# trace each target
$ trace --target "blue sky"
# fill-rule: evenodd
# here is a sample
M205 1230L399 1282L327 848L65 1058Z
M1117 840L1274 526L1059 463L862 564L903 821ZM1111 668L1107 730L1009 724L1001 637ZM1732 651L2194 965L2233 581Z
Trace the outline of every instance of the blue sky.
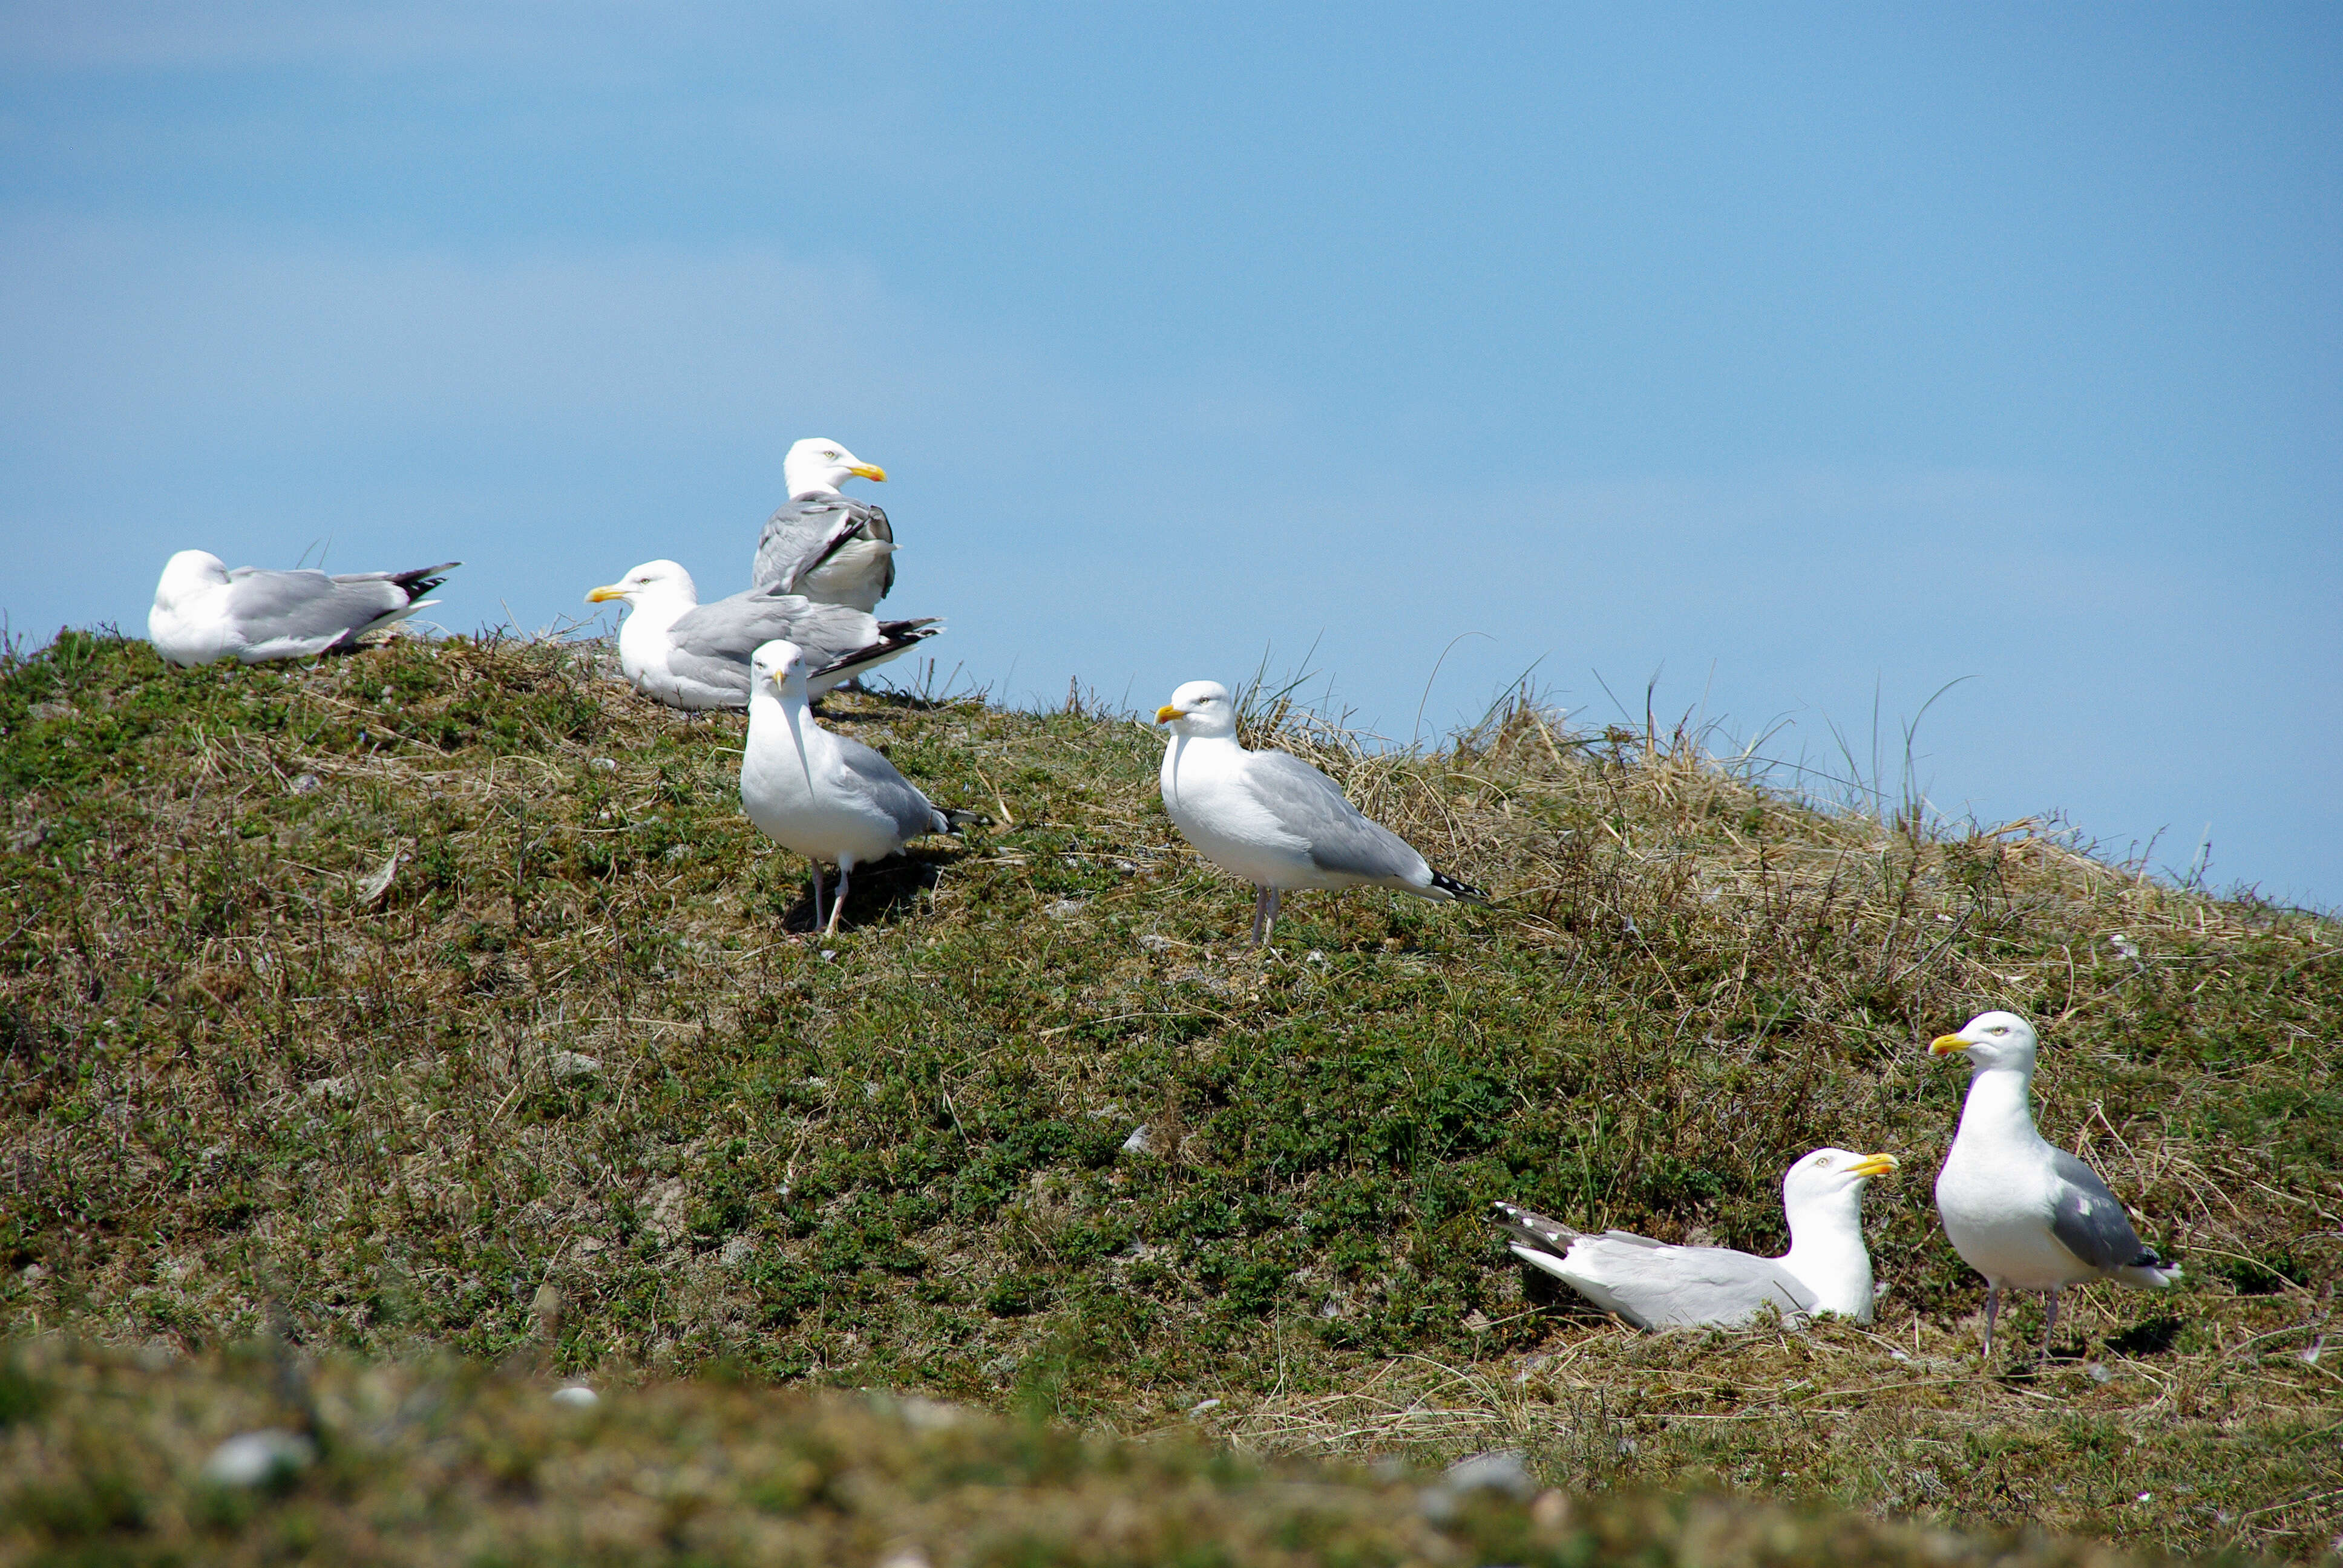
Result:
M15 560L0 605L19 635L110 619L136 631L171 549L287 565L323 543L342 570L466 560L437 613L448 627L550 624L637 560L671 554L715 593L739 588L791 438L827 434L881 465L903 551L893 611L950 617L946 664L1017 700L1061 695L1070 677L1138 706L1187 679L1311 662L1335 703L1393 737L1465 720L1523 670L1591 723L1655 698L1827 766L1845 736L1867 765L1876 707L1895 782L1902 723L1950 682L1918 729L1916 778L1940 809L1993 820L2057 811L2118 854L2157 837L2154 864L2185 866L2209 828L2211 880L2328 906L2343 898L2343 14L2332 6L833 7L595 5L133 5L0 3L0 523Z

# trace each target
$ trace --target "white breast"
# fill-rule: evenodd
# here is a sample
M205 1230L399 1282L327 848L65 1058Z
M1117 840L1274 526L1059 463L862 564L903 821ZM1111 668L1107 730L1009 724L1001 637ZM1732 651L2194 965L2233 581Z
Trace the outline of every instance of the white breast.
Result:
M810 740L803 764L775 702L774 744L750 744L744 751L741 778L743 811L760 830L785 847L817 860L852 865L881 859L901 847L895 822L854 788L809 716L801 720Z
M1331 886L1312 862L1302 841L1282 827L1272 814L1242 784L1243 750L1233 740L1209 738L1174 739L1169 743L1159 776L1167 813L1197 851L1212 863L1255 884L1284 889Z
M1936 1195L1945 1231L1962 1258L1995 1284L2014 1289L2051 1289L2096 1278L2097 1273L2058 1243L2052 1227L2054 1196L2038 1166L2029 1160L2007 1158L2006 1152L1956 1140L1937 1179Z

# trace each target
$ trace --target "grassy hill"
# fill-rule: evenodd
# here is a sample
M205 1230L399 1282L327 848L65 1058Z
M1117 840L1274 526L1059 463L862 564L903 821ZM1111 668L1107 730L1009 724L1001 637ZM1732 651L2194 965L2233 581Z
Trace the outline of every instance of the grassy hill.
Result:
M320 667L167 670L143 644L72 633L0 668L0 1312L20 1340L57 1330L145 1357L100 1366L165 1402L214 1387L276 1309L304 1352L411 1368L439 1353L584 1375L671 1411L773 1382L899 1391L1123 1437L1217 1436L1255 1454L1435 1462L1503 1445L1572 1492L1700 1487L1966 1527L2040 1526L2145 1547L2317 1558L2343 1527L2343 1349L2326 1342L2343 1251L2343 931L2320 918L2178 890L2094 859L2031 823L1956 836L1811 808L1735 779L1678 734L1574 735L1521 706L1427 759L1362 755L1302 713L1253 716L1499 905L1482 910L1363 893L1293 899L1270 953L1244 950L1251 897L1185 850L1152 794L1159 738L1117 715L840 696L832 722L883 749L940 802L984 809L1001 825L859 877L844 934L808 940L804 866L749 828L733 796L740 720L680 721L608 682L604 649L508 641L408 642ZM2004 1317L2015 1354L1980 1376L1974 1316L1983 1292L1936 1230L1928 1189L1966 1079L1922 1043L1995 1004L2042 1025L2045 1133L2087 1153L2189 1271L2176 1293L2073 1292L2054 1358L2037 1365L2038 1306ZM1867 1201L1875 1262L1890 1290L1875 1325L1649 1339L1525 1283L1484 1222L1499 1195L1584 1222L1778 1251L1780 1170L1821 1141L1897 1151L1908 1167ZM27 1395L11 1441L53 1457L106 1402ZM1155 1442L1113 1465L1191 1464Z

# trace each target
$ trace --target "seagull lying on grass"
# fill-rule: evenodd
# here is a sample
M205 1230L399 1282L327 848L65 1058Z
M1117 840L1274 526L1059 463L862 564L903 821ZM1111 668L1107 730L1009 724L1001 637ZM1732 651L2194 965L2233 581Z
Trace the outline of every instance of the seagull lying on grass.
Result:
M459 561L410 570L330 576L316 569L277 570L244 567L230 570L210 552L192 549L176 552L163 570L149 617L149 638L161 657L177 666L197 666L232 658L244 664L355 650L361 637L437 602L421 598L441 584Z
M1362 815L1327 775L1288 753L1247 750L1236 738L1236 712L1225 688L1215 681L1192 681L1179 687L1156 720L1172 728L1160 774L1162 800L1175 825L1206 859L1256 884L1257 895L1252 945L1263 945L1272 930L1283 890L1368 885L1390 888L1433 900L1489 901L1483 891L1431 869L1422 855L1389 829Z
M1956 1133L1936 1181L1936 1196L1945 1231L1961 1257L1987 1279L1983 1352L1989 1357L2000 1295L2006 1290L2047 1291L2044 1352L2046 1356L2064 1287L2103 1278L2139 1288L2168 1289L2182 1272L2142 1241L2112 1191L2082 1161L2041 1138L2028 1104L2030 1082L2037 1060L2037 1036L2020 1016L1996 1010L1976 1016L1957 1033L1937 1037L1929 1047L1934 1055L1966 1053L1974 1070Z
M1790 1167L1782 1183L1792 1247L1782 1258L1765 1258L1726 1248L1672 1245L1621 1231L1586 1234L1507 1202L1493 1205L1513 1254L1568 1284L1599 1306L1641 1329L1745 1325L1770 1306L1784 1314L1828 1312L1869 1323L1874 1309L1873 1271L1861 1231L1860 1200L1868 1180L1897 1170L1895 1156L1826 1148L1811 1151Z
M809 694L817 699L836 686L894 659L941 629L931 619L880 622L865 611L773 590L749 590L702 606L690 574L675 561L659 559L636 567L618 582L594 588L586 596L588 602L623 601L629 608L618 638L622 670L638 690L669 707L687 711L746 708L749 699L751 654L760 644L788 639L805 651L812 667Z
M977 813L939 809L881 754L856 739L833 734L815 722L808 706L806 655L795 643L775 639L758 648L751 658L752 684L740 784L743 809L757 828L783 847L807 856L812 864L816 929L835 933L855 866L896 853L911 839L932 833L957 833L962 825L990 823ZM836 895L823 918L823 863L840 867Z
M884 469L860 461L839 443L819 437L796 441L783 462L789 499L764 524L754 559L751 580L754 587L802 595L818 602L842 605L870 612L890 589L894 579L893 556L896 547L887 514L877 506L842 495L838 487L851 476L886 481Z

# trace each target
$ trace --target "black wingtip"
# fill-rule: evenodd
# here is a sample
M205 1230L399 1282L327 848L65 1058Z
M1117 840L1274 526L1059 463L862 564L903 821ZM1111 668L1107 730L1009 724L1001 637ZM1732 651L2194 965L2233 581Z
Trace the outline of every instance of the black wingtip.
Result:
M1433 886L1458 900L1486 904L1491 902L1490 896L1483 890L1435 870L1432 874Z
M940 624L930 628L928 620L912 622L880 622L881 640L842 657L812 672L813 678L854 672L890 658L943 630Z
M410 602L436 589L447 580L446 575L464 564L459 561L451 561L396 574L391 580L406 592Z
M1570 1228L1536 1212L1503 1201L1494 1201L1492 1204L1492 1221L1515 1243L1524 1243L1558 1255L1564 1253L1580 1234Z

